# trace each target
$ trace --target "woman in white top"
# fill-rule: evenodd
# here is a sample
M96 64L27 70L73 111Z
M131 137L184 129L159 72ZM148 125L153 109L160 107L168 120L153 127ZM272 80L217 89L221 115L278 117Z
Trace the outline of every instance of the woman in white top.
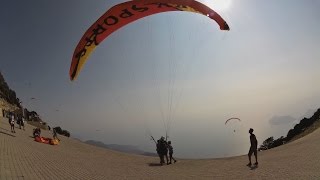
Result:
M14 126L15 122L14 115L13 116L12 114L10 123L11 127L11 132L15 133L15 129Z

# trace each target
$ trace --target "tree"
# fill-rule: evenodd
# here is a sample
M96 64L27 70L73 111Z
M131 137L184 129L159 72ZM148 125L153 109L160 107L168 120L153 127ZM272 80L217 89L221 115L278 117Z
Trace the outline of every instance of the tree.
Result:
M262 144L264 148L265 147L268 149L272 148L272 146L274 139L273 137L271 137L267 138Z

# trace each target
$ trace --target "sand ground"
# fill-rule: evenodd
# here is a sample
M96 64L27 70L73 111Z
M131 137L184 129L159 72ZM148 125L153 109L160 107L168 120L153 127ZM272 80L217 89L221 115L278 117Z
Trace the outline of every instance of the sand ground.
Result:
M280 147L259 153L259 166L256 168L250 168L246 166L248 161L246 155L237 157L216 159L188 160L184 160L180 159L178 163L170 165L160 166L158 158L127 154L113 151L85 144L75 139L59 136L62 140L60 144L55 146L35 142L32 137L32 132L33 126L27 125L25 131L16 128L16 133L11 133L7 118L0 118L0 180L23 179L65 179L69 180L76 179L84 179L88 180L101 179L206 179L246 179L287 179L294 180L311 179L320 180L320 129L304 137L293 142ZM49 131L43 131L42 135L46 137L53 137Z

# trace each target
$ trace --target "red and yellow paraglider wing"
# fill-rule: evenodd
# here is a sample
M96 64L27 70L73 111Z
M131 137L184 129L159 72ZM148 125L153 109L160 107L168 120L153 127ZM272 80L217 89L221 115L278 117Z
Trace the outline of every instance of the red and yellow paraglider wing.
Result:
M171 11L185 11L194 12L198 13L203 14L216 21L219 25L221 30L229 30L229 26L225 22L217 13L208 7L196 1L190 0L186 1L178 0L140 0L138 1L130 1L119 4L114 6L110 9L95 22L86 32L81 39L76 48L73 56L69 73L71 81L75 79L81 70L89 56L96 47L107 37L112 33L124 26L132 22L144 17L154 14Z

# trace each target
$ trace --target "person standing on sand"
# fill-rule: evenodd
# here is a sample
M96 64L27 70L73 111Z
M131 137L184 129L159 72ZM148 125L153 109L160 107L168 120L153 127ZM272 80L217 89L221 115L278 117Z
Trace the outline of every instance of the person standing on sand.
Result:
M158 155L160 159L160 164L162 164L163 160L162 162L162 157L160 151L160 140L157 140L156 146L156 150Z
M164 162L165 164L164 158L166 158L167 164L169 164L168 159L167 152L168 154L167 143L164 138L163 135L160 139L158 145L159 143L159 152L161 161L160 163L162 166Z
M177 161L178 160L174 159L172 155L173 155L173 148L171 144L171 141L168 141L168 145L169 155L170 160L169 164L172 164L172 161L173 159L175 164Z
M249 160L249 164L248 162L247 166L251 166L252 165L251 161L251 157L254 152L256 162L255 163L254 165L258 165L257 154L257 145L258 143L256 137L253 133L254 130L251 127L249 131L250 135L250 144L251 144L248 155Z
M21 122L21 124L23 128L24 131L25 129L25 122L24 117L22 117Z

